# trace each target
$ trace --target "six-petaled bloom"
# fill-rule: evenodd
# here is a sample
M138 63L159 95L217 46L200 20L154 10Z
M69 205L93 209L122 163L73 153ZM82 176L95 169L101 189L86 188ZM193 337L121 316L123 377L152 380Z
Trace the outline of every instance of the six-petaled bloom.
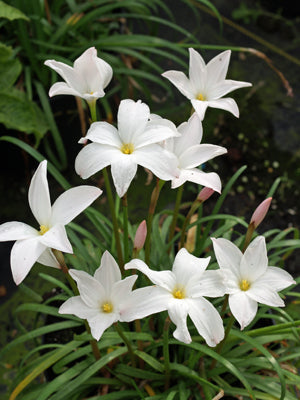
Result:
M194 113L187 122L182 123L177 129L181 136L169 139L165 141L164 147L176 155L178 162L177 167L179 171L178 176L172 180L171 185L173 189L178 187L187 181L202 185L221 193L221 181L218 175L214 172L208 173L196 168L217 156L227 153L227 150L223 147L217 145L207 144L200 144L202 137L202 124L196 113Z
M76 281L78 288L79 296L72 297L62 304L59 310L59 314L72 314L80 318L87 320L90 327L92 336L98 341L105 330L118 321L130 322L138 317L134 309L136 300L138 304L143 299L143 294L139 295L140 288L132 292L132 288L137 278L137 275L130 276L122 280L120 269L111 254L106 250L102 257L100 266L95 272L93 277L86 272L72 269L68 271L72 277ZM131 297L134 292L134 299Z
M283 307L285 304L277 292L288 287L295 282L290 274L278 267L268 266L268 260L265 239L263 236L259 236L252 241L243 255L238 247L228 240L223 238L216 239L212 238L214 250L218 263L223 275L226 291L229 295L229 306L232 313L243 329L252 322L257 312L258 303L276 307Z
M20 284L27 275L36 261L46 266L59 267L58 263L50 249L54 249L69 253L72 253L72 247L67 237L65 227L70 222L96 199L103 192L99 189L92 186L81 186L70 189L60 195L51 207L50 197L47 176L47 161L45 160L40 163L31 181L28 194L29 204L33 214L39 225L39 229L36 229L24 223L15 221L5 223L0 226L0 241L7 241L16 240L11 252L11 266L13 278L16 284Z
M84 52L80 57L75 60L73 67L61 62L53 60L46 60L45 64L57 72L66 82L58 82L52 85L49 92L50 97L57 95L72 95L80 97L84 99L88 102L92 102L104 96L105 94L104 90L111 80L113 73L111 66L106 62L97 56L97 51L93 46Z
M219 314L212 304L202 296L215 297L223 296L225 292L225 288L222 282L221 276L218 270L206 271L210 258L198 258L190 254L183 248L176 255L173 266L172 271L156 271L152 270L142 261L138 259L132 260L125 265L125 269L135 269L140 271L146 275L155 285L144 289L144 297L138 305L140 312L135 308L136 315L139 314L139 318L161 311L167 310L170 318L177 327L173 334L176 339L185 343L190 343L192 340L187 327L187 316L189 315L195 326L198 332L205 340L209 346L214 346L220 342L224 336L224 332L222 320Z
M239 116L239 110L235 101L231 98L223 98L223 96L230 92L239 88L251 86L253 85L247 82L237 81L225 79L227 73L231 52L230 50L224 51L215 57L206 65L200 54L191 47L189 50L190 57L189 70L189 79L183 72L173 70L164 72L162 75L173 83L183 95L187 97L191 102L200 119L203 120L207 107L210 107L227 110L237 117Z
M162 119L158 119L150 120L150 111L148 106L140 101L135 102L129 99L121 101L118 112L118 129L106 122L96 122L92 124L84 139L80 139L79 143L84 143L88 139L93 142L84 147L79 153L75 161L75 170L83 179L87 178L111 164L111 172L116 190L119 196L123 197L136 173L138 164L148 169L159 178L165 180L170 180L177 176L176 161L176 157L171 153L161 147L158 143L170 137L179 135L174 124L169 121Z

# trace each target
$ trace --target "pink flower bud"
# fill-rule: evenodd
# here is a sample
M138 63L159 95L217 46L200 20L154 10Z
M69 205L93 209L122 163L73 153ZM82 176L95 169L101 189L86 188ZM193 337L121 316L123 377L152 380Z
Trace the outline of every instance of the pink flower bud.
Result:
M200 192L197 198L199 200L197 201L203 202L207 200L214 192L214 190L210 188L206 187L204 187Z
M256 229L261 222L262 222L266 215L269 209L272 199L272 197L270 197L265 200L258 206L254 212L250 221L251 222L249 223L254 225L254 229Z
M138 250L138 251L142 249L144 245L146 239L147 233L147 227L146 220L143 220L138 227L136 233L134 240L134 249Z

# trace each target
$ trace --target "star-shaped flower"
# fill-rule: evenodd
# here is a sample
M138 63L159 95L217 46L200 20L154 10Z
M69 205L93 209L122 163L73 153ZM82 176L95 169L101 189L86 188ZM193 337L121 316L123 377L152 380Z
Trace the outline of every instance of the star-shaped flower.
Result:
M118 129L106 122L96 122L92 124L85 138L78 142L83 143L88 139L94 143L89 144L80 151L75 161L75 170L84 180L109 165L111 165L111 171L115 187L118 194L121 198L126 193L130 184L136 173L138 164L152 171L154 175L164 180L172 180L176 175L176 157L171 153L161 147L158 143L170 137L179 135L174 124L169 121L156 119L150 120L150 111L148 106L140 101L135 102L129 99L121 101L118 112Z
M189 50L190 57L189 70L189 79L183 72L171 70L163 73L162 75L171 81L183 95L187 97L191 102L200 119L203 120L207 107L212 107L227 110L237 117L239 116L239 110L235 101L231 98L221 98L228 93L239 88L251 86L253 85L247 82L237 81L225 79L227 73L231 52L230 50L225 51L215 57L206 65L200 54L191 47Z
M153 271L142 261L138 259L134 259L125 265L124 269L137 269L146 275L156 286L145 288L139 290L144 290L144 296L136 306L135 312L135 316L141 318L146 316L163 310L167 310L171 320L176 325L176 329L173 334L176 339L185 343L190 343L192 339L188 330L186 320L189 315L199 333L205 340L209 346L214 346L222 340L224 336L224 332L222 320L217 311L210 302L202 296L215 297L224 296L225 290L219 271L206 271L210 258L198 258L188 253L186 249L182 248L176 255L173 266L172 271Z
M113 72L111 66L106 62L97 56L97 51L93 46L84 52L80 57L75 60L73 68L70 66L64 63L53 60L46 60L45 64L57 72L66 82L57 82L50 88L49 95L50 97L61 94L78 96L84 99L88 102L94 101L99 98L103 97L105 95L104 90L111 80Z
M73 252L64 227L93 202L103 191L93 186L83 186L72 188L60 195L51 208L49 189L47 179L47 161L45 160L40 163L31 181L28 194L29 205L39 225L39 230L21 222L8 222L0 225L0 241L7 241L16 240L11 252L11 267L14 281L18 285L23 281L36 261L44 265L55 267L59 266L51 250L54 249L69 253Z
M134 303L131 298L133 293L135 293L135 300L139 302L142 296L138 295L139 289L132 292L132 288L137 278L137 275L133 275L121 280L121 275L120 270L115 260L107 250L102 257L100 266L95 272L93 277L86 272L72 269L68 271L77 284L80 295L68 299L59 309L59 314L72 314L80 318L87 320L91 329L92 336L98 341L105 330L117 321L130 321L136 319L134 308ZM128 309L130 309L130 319L126 315Z
M220 193L221 191L221 181L219 177L215 172L207 173L195 167L197 167L214 158L227 152L225 148L220 146L209 144L200 144L202 137L202 124L197 114L195 112L187 122L182 123L178 128L178 132L182 135L179 137L167 139L165 143L165 148L172 152L177 156L178 162L177 167L179 171L179 175L171 181L172 188L177 188L187 181L193 182L210 188Z
M257 313L258 303L276 307L283 307L285 304L277 292L289 286L295 282L290 274L278 267L268 266L268 262L265 238L262 236L257 236L248 247L244 254L232 243L229 240L221 238L218 239L212 238L215 255L223 275L226 291L229 295L229 306L232 313L239 323L242 330L251 323Z

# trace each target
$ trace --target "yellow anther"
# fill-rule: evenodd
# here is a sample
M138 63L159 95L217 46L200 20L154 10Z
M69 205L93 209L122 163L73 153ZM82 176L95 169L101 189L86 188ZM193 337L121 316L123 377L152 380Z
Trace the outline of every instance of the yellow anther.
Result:
M205 99L205 98L202 93L198 94L197 99L197 100L204 101Z
M183 291L179 289L175 289L173 292L173 294L174 298L181 299L183 299L185 296Z
M246 280L245 279L241 281L240 285L240 289L243 291L247 291L250 287L250 283Z
M104 303L102 306L102 311L106 313L111 313L113 311L113 307L112 304L107 302L108 303Z
M128 144L123 144L121 148L121 151L125 154L132 154L134 150L134 147L132 143L126 143Z
M39 230L40 235L44 235L49 229L46 225L41 225L40 228L40 232Z

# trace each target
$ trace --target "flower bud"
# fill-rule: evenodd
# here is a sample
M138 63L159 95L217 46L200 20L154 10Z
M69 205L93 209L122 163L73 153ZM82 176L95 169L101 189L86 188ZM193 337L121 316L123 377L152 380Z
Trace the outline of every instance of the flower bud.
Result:
M266 215L269 209L272 199L272 197L269 197L260 204L256 209L253 214L249 223L254 225L254 229L256 229L261 222L262 222Z
M134 249L136 249L138 251L142 249L144 245L146 239L147 233L147 227L146 220L143 220L138 227L136 233L134 240Z
M197 200L201 202L201 203L207 200L214 192L214 190L210 188L206 187L204 187L200 192L197 198Z

